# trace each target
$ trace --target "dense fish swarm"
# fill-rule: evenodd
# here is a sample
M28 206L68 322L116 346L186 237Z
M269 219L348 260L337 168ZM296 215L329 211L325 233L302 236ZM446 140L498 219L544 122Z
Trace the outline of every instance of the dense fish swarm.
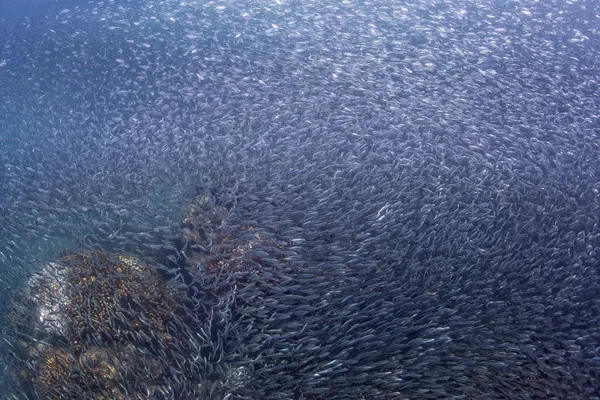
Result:
M2 335L0 342L0 385L5 398L294 399L600 399L600 91L600 14L593 2L524 1L291 1L123 1L90 3L0 26L0 267Z

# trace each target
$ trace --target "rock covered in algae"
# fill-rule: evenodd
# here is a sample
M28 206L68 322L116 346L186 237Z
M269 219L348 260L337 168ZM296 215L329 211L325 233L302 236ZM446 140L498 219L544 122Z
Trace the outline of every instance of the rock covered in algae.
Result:
M239 221L240 216L233 213L234 204L206 194L199 194L188 206L183 218L181 240L183 248L186 249L186 265L192 274L202 272L210 274L222 272L235 275L241 273L260 274L264 267L279 267L287 264L285 260L297 253L290 250L290 242L278 240L274 234L263 229L257 221L247 220Z
M96 252L65 254L59 262L49 264L29 281L28 285L16 295L6 331L11 347L15 383L33 398L54 399L138 399L176 397L181 393L191 393L196 385L192 366L183 349L199 348L192 333L186 330L177 305L181 295L172 285L168 285L153 268L132 257Z

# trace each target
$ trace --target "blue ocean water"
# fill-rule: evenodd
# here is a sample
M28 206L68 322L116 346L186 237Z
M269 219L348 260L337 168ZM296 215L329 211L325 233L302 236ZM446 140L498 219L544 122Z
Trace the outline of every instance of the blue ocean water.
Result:
M70 253L99 251L130 256L178 276L169 282L183 291L180 348L170 348L175 360L161 354L158 346L141 347L153 356L143 362L148 371L166 365L147 394L151 398L277 399L424 398L599 398L600 246L599 93L598 8L591 2L395 1L127 1L60 1L0 2L0 265L3 385L15 398L95 398L103 389L62 377L67 386L22 373L14 343L28 343L37 350L27 354L32 370L42 368L46 343L65 345L74 333L52 336L41 323L10 330L4 318L25 308L16 296L33 275ZM123 367L122 376L140 377L140 365ZM143 384L131 378L130 391L144 394ZM81 364L86 352L68 353Z

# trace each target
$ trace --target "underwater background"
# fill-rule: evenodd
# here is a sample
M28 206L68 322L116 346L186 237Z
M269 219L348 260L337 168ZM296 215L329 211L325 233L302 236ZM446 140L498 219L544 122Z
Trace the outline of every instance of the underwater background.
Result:
M594 1L353 1L60 1L2 2L0 7L0 196L1 398L98 399L600 399L600 177L599 8Z

